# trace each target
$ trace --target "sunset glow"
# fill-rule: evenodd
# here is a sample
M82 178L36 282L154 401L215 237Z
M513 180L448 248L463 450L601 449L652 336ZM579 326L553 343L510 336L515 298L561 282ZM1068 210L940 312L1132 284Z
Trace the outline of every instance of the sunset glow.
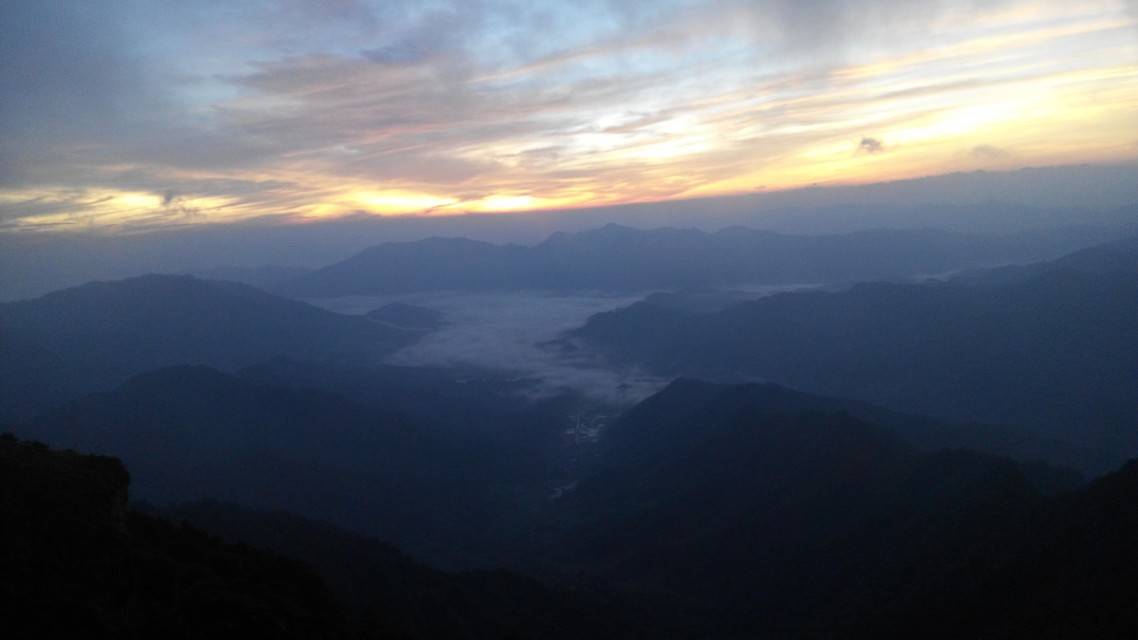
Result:
M722 0L643 3L491 3L496 9L472 15L463 3L372 3L360 2L287 2L206 10L174 3L89 3L82 20L42 6L5 20L7 31L25 25L11 42L15 68L42 57L42 71L5 71L7 105L0 113L0 225L7 231L47 229L122 229L221 222L268 216L291 222L365 213L389 216L528 211L721 195L813 185L872 182L979 169L1123 161L1138 157L1138 13L1134 2L954 1L907 3L876 0L845 9L843 3ZM281 37L280 25L306 25Z

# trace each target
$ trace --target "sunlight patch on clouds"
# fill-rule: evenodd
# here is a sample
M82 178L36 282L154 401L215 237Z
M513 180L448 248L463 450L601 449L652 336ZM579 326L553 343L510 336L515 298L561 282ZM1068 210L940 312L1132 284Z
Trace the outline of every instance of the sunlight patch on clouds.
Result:
M1127 160L1137 154L1130 142L1138 137L1138 16L1123 3L1107 0L1084 2L942 0L925 5L879 0L853 5L815 0L659 2L617 10L605 2L543 8L501 0L481 6L444 2L344 23L338 15L309 15L310 39L290 39L277 14L258 22L256 9L234 9L231 23L215 25L193 2L169 7L197 30L181 32L181 21L163 21L137 38L172 36L148 50L153 61L132 67L132 51L116 52L117 87L147 88L145 94L102 96L104 111L36 125L37 110L22 111L16 131L0 130L0 229L214 223L263 216L298 220L358 214L421 215L513 211L627 203L829 184L891 180L984 167ZM44 88L43 104L67 106L70 88ZM879 153L857 153L861 140L884 141ZM998 158L970 152L984 145L1011 151ZM133 42L121 38L98 42L101 48ZM574 25L564 32L548 29L555 22Z
M406 213L427 211L456 203L456 199L452 197L438 196L422 193L394 190L389 191L364 191L352 194L352 201L360 208L383 213Z
M37 191L0 191L0 229L12 231L83 228L144 227L148 224L200 224L231 219L228 208L236 203L232 198L212 196L202 197L187 197L145 192L131 192L106 189L49 189ZM24 215L12 216L8 212L17 212Z

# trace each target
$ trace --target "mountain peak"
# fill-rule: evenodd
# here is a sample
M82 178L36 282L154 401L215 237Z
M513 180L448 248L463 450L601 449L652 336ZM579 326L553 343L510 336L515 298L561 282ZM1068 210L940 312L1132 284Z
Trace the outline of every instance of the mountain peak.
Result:
M196 390L211 389L225 389L248 384L241 380L210 366L188 364L163 367L141 373L128 379L120 388L125 391L141 391L157 389L163 390L192 388Z

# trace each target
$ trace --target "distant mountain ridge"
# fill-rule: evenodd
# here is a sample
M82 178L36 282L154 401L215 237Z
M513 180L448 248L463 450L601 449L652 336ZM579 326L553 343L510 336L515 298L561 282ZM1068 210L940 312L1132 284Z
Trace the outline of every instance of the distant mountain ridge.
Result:
M1138 236L1109 243L1086 248L1050 261L988 269L969 270L956 276L954 280L968 283L987 284L1006 284L1030 279L1058 271L1071 271L1088 274L1138 273Z
M48 406L88 392L112 388L134 374L169 365L202 364L232 371L279 355L315 361L373 361L414 339L416 334L360 318L335 314L297 301L281 298L247 285L198 279L190 276L151 275L117 281L95 282L29 300L0 304L0 376L6 381L0 390L0 419L25 418Z
M1069 444L1036 436L1021 427L1007 425L976 423L954 423L912 414L905 414L856 400L821 396L794 390L772 383L715 383L682 377L676 379L663 390L628 411L626 419L646 419L644 414L675 424L678 416L685 416L691 424L709 419L711 406L715 412L735 411L744 406L756 407L766 412L844 414L866 423L876 425L899 437L916 450L929 451L965 449L1011 458L1023 463L1045 462L1060 468L1084 468L1097 459L1098 452L1080 449ZM619 426L604 439L609 443L622 438ZM652 443L641 443L641 450L651 449Z
M271 265L263 265L254 267L221 266L208 269L194 270L187 271L185 274L207 280L217 280L242 283L269 291L274 287L311 271L311 269L303 267Z
M707 314L643 302L595 316L571 335L615 358L647 365L658 372L675 375L747 377L774 381L813 393L861 400L893 409L952 420L1015 424L1041 435L1116 453L1117 458L1102 461L1103 469L1138 451L1138 409L1131 400L1138 395L1138 378L1133 367L1138 360L1138 276L1124 252L1102 261L1090 250L1053 263L1035 276L986 287L964 282L911 284L865 283L840 292L792 292L741 303ZM1094 264L1079 270L1063 265Z
M902 278L935 274L969 267L1046 259L1086 245L1059 232L999 237L972 236L933 230L877 230L827 236L797 236L733 226L711 233L694 229L663 228L643 230L611 224L597 229L575 233L557 232L534 246L500 245L459 238L433 238L420 241L382 244L282 284L275 291L295 297L312 298L450 290L633 290L692 287L746 283L795 284Z

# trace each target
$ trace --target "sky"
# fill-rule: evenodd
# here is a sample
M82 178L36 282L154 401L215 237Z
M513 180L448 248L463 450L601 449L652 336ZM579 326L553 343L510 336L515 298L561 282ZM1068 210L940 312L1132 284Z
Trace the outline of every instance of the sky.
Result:
M362 215L440 215L590 207L897 180L953 172L1070 164L1131 162L1138 157L1138 0L1033 1L1005 0L659 0L512 1L220 0L6 0L0 4L0 233L47 231L114 232L256 220L289 223Z

